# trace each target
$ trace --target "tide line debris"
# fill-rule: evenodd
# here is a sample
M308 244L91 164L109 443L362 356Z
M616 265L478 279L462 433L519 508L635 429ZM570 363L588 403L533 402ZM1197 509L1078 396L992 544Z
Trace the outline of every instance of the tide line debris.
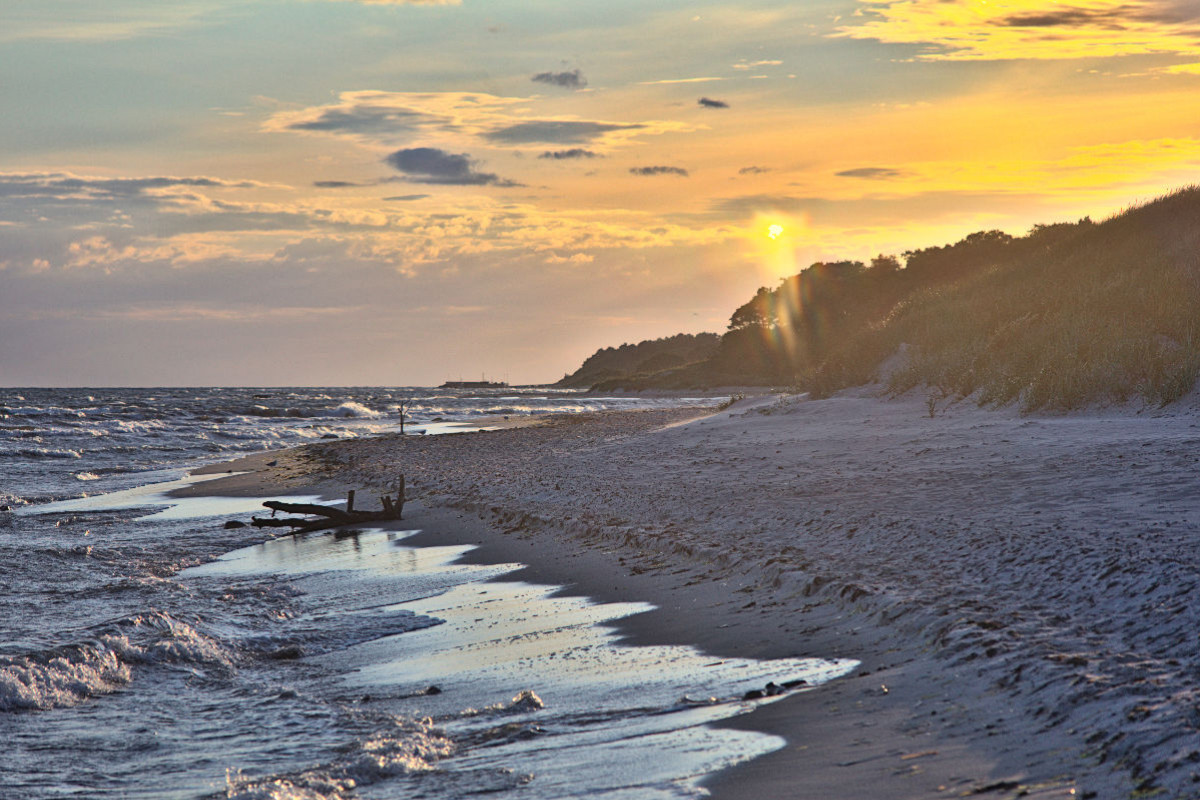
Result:
M275 500L264 501L263 506L273 511L271 517L252 517L251 524L257 528L290 528L293 533L309 532L344 526L386 521L401 520L405 499L405 478L401 474L394 499L390 493L379 497L381 509L376 511L354 510L354 490L349 491L345 510L332 506L308 503L293 503ZM275 517L276 512L307 515L309 517Z

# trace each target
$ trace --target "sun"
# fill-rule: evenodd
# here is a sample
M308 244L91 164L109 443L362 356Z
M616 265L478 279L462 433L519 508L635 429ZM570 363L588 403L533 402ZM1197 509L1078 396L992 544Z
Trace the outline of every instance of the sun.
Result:
M767 236L773 240L778 238L782 234L784 230L782 226L778 224L773 224L768 227Z

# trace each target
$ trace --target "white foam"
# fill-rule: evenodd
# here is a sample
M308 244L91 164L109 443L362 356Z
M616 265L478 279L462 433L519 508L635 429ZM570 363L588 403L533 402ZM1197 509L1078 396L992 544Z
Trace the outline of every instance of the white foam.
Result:
M394 725L369 738L356 742L349 751L336 760L297 773L254 778L247 777L239 772L227 773L226 800L329 800L342 797L359 787L372 785L387 778L434 770L439 759L451 754L453 744L426 721L396 721Z
M80 451L72 449L56 448L22 448L10 454L21 458L40 459L45 458L56 459L78 459L82 457Z
M532 690L523 690L513 697L511 701L507 703L500 702L487 706L482 709L467 708L458 715L464 718L479 716L487 714L502 714L506 713L517 714L535 711L545 708L543 700Z
M375 411L364 405L357 402L349 401L341 404L337 407L328 412L328 416L348 418L355 418L376 419L384 416L382 412Z
M0 667L0 711L46 709L75 705L97 695L110 693L129 683L133 676L128 664L104 642L72 649L63 655L42 660L36 657L19 658Z
M50 652L0 659L0 711L43 710L76 705L92 697L115 691L132 682L134 665L175 665L198 666L224 671L233 670L233 654L229 649L189 625L160 612L134 617L119 624L129 633L102 635L91 641L75 644Z

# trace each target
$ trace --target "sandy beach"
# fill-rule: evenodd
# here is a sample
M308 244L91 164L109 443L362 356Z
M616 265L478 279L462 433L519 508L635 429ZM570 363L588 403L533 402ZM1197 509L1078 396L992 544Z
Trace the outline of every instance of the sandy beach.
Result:
M931 417L924 395L885 400L868 388L817 402L801 396L750 397L719 413L698 409L560 416L536 426L448 436L393 436L326 442L209 468L247 472L193 487L195 493L270 495L315 490L334 500L350 489L391 488L401 473L409 483L405 521L423 531L417 542L478 544L470 559L530 563L522 577L601 599L649 601L659 609L624 621L621 631L634 643L692 643L717 656L854 658L863 662L853 676L762 708L732 723L786 737L788 747L725 772L707 785L714 797L1200 797L1200 507L1200 415L1193 400L1163 410L1123 407L1059 417L942 403Z

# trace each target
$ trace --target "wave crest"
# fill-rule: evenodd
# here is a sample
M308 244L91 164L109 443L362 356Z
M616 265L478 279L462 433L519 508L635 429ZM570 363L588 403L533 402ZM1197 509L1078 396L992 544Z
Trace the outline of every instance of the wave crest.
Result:
M135 665L178 665L228 671L233 669L234 654L221 643L163 612L154 612L120 621L92 640L16 657L0 657L0 712L50 709L76 705L96 696L111 693L131 683Z
M328 416L346 418L353 418L376 419L386 415L381 412L376 411L360 403L351 401L346 401L328 412Z
M371 785L391 777L432 771L439 759L453 752L453 743L427 722L397 722L393 728L356 743L351 750L333 762L313 767L298 773L268 776L256 779L244 776L239 772L228 772L225 797L229 800L330 800L343 797L358 787Z

